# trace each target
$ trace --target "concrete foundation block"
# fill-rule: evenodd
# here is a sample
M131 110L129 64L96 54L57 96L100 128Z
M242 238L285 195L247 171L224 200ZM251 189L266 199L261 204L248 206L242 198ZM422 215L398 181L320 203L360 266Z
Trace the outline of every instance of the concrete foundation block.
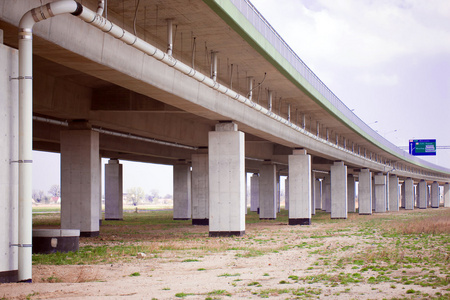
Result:
M78 251L79 245L80 230L74 229L34 229L32 234L33 246L33 254L48 254L52 253L61 252L65 253Z

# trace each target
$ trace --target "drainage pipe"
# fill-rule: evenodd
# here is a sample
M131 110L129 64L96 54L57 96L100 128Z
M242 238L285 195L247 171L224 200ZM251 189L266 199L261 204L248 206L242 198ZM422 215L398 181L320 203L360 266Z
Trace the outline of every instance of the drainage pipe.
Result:
M196 147L171 142L168 142L151 138L143 137L131 134L132 133L123 133L106 129L93 127L92 130L103 134L129 139L137 140L145 142L173 147L186 149L195 151L200 148ZM55 125L60 126L68 127L69 123L66 121L61 121L49 118L46 118L37 116L33 116L33 120L36 121Z
M173 20L171 19L167 19L167 54L171 56L172 56L173 50Z
M18 211L19 215L18 234L18 281L32 282L32 191L32 99L32 29L35 23L55 15L74 12L78 9L77 3L73 1L58 1L60 2L49 3L43 6L31 10L24 15L20 21L19 26L19 131L19 196Z
M212 79L215 83L217 81L218 67L218 59L217 52L214 51L211 53L212 57Z
M268 90L268 110L271 111L272 111L272 103L273 105L272 94L273 94L271 90Z
M97 11L96 13L101 16L103 13L105 6L104 0L99 0L98 2L98 6Z

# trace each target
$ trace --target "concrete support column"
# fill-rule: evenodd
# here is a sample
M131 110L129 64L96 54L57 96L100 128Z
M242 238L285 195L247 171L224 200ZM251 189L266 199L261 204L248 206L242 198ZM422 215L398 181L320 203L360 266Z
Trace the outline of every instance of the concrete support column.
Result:
M373 175L372 178L372 211L375 211L376 207L376 202L375 185L375 175Z
M372 174L369 169L361 169L359 174L358 195L358 208L359 214L372 214Z
M331 167L331 218L333 219L337 218L342 219L346 219L347 217L347 166L344 165L344 162L335 162Z
M431 207L431 186L429 185L427 185L427 207Z
M306 150L294 150L293 155L289 155L288 161L289 165L289 177L290 198L289 221L289 225L311 225L311 201L312 196L311 191L311 156L306 153Z
M99 191L100 199L98 203L99 205L98 210L99 208L99 224L101 227L103 219L102 194L102 159L101 155L99 155L98 160L99 160L99 164L100 166L98 172L99 170L99 183L98 187ZM106 198L106 195L105 196Z
M245 181L245 215L247 215L248 211L249 201L249 197L248 184L247 173L246 171L244 175Z
M406 178L405 183L404 181L405 187L405 209L410 210L414 209L414 183L412 179L413 178Z
M352 213L356 212L356 197L355 186L356 188L355 181L355 177L352 175L348 175L347 180L347 201L348 199L347 207L347 211Z
M315 185L315 191L314 196L315 194L315 203L316 209L318 209L322 210L322 182L324 182L316 178Z
M277 212L279 213L281 211L280 198L281 193L280 182L280 174L277 170L276 177L276 196Z
M444 186L444 207L450 207L450 185L449 183L445 183Z
M425 209L427 208L428 200L428 190L427 183L425 180L421 180L418 185L418 193L417 191L418 197L418 207L421 209Z
M259 205L259 178L260 180L259 174L255 173L251 176L250 188L251 190L251 197L250 210L255 212L258 211Z
M311 172L311 188L310 186L311 192L311 214L314 215L315 215L316 206L315 205L315 190L316 174L315 172Z
M322 202L323 200L322 206L323 204L323 210L324 210L329 213L331 213L331 179L329 175L326 175L323 181L322 182L323 195Z
M191 176L190 165L186 164L173 165L173 220L187 220L191 219Z
M237 124L233 123L220 123L216 125L216 131L209 132L209 202L209 236L222 236L241 235L245 234L245 148L244 133L238 130Z
M401 208L405 208L405 181L403 181L401 185L401 202L400 206Z
M31 247L21 247L21 248L9 245L19 243L19 198L18 194L19 188L19 164L17 161L19 158L18 142L19 132L18 111L19 105L17 104L18 94L18 80L10 80L8 76L17 77L18 65L18 51L2 44L3 31L0 30L0 110L1 114L0 123L0 134L2 141L0 148L0 283L16 282L20 280L32 279L32 260ZM30 209L30 216L21 216L29 220L22 220L21 225L29 230L29 239L24 237L23 242L32 241L31 233L32 229L32 225L31 206ZM21 255L29 263L19 266L19 251L21 251ZM19 277L19 267L22 276ZM26 200L31 202L31 198Z
M289 210L289 199L290 201L289 194L289 178L288 176L285 180L285 210Z
M267 164L262 165L260 171L259 199L260 201L260 219L275 219L277 211L277 184L276 180L277 174L276 169L276 165L269 163L265 163Z
M208 154L192 154L192 179L191 177L192 183L192 225L209 225L209 175Z
M438 182L434 181L431 186L431 207L434 208L439 208L440 200L440 193L439 186Z
M105 220L123 220L123 165L119 163L119 159L111 158L105 166Z
M391 174L389 177L389 193L388 195L389 199L388 204L389 202L389 211L398 211L399 209L399 181L397 176Z
M375 187L374 185L375 197L375 212L379 213L386 212L386 176L382 173L378 173L378 174L374 176L374 181Z
M60 139L61 159L61 229L80 229L80 236L93 237L99 235L99 202L101 197L99 188L100 180L99 139L99 133L89 130L89 124L82 122L75 122L68 127L75 130L67 130L61 131Z

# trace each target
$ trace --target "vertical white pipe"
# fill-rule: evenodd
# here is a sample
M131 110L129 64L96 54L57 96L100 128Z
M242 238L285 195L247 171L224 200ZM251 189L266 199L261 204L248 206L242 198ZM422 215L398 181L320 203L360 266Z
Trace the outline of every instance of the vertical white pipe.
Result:
M230 89L234 88L233 87L233 64L231 64L230 69Z
M76 12L79 7L75 1L58 1L33 9L24 14L19 23L19 133L19 193L18 214L19 218L18 233L18 281L32 282L32 128L32 121L33 99L32 90L33 86L32 79L32 29L35 23L59 14Z
M21 28L19 34L19 200L18 207L19 217L18 240L19 247L18 250L18 281L31 282L32 278L32 186L32 33L31 29L25 28Z
M273 104L272 99L272 91L269 90L268 93L268 110L271 111L272 111L272 102Z
M212 68L213 72L212 77L213 81L217 81L217 52L212 52Z
M291 119L291 107L290 103L288 103L288 107L287 116L288 119L287 119L290 123Z
M196 37L193 37L192 53L192 69L195 69L195 60L196 44Z
M253 77L248 77L249 85L249 89L248 98L251 102L252 101L253 87Z
M105 6L104 0L99 0L98 2L98 6L97 11L96 13L101 16L103 13Z
M172 56L173 50L173 20L171 19L167 19L167 54L171 56Z

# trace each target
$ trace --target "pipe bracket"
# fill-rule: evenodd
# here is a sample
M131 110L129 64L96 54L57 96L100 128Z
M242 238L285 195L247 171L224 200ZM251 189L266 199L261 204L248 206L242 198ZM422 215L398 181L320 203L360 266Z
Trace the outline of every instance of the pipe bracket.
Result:
M33 163L33 160L14 160L16 161L10 160L10 164L15 163Z
M32 80L34 78L31 76L23 76L13 77L9 76L9 81L15 80L19 80L28 79Z
M14 244L10 243L9 246L12 247L19 247L28 248L32 248L32 244Z

